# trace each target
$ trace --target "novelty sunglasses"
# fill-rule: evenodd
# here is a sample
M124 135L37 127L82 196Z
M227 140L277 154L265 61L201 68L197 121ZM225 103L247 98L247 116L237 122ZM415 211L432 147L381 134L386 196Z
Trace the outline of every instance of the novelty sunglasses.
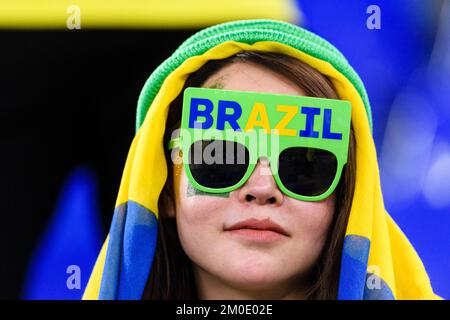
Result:
M335 189L339 182L347 158L351 119L351 104L347 101L321 98L203 88L187 88L184 92L181 125L178 136L171 140L168 147L172 152L179 148L183 166L190 183L197 189L210 193L228 193L240 187L249 179L259 160L268 160L271 174L282 192L295 199L306 201L319 201L328 197Z

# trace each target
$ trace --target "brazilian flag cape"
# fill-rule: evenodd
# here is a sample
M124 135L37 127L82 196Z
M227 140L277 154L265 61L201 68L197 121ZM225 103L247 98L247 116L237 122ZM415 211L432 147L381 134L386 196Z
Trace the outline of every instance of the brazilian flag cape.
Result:
M320 37L302 28L288 23L271 20L246 20L226 23L207 28L190 37L165 61L151 74L144 86L138 100L136 127L136 134L131 144L123 174L110 230L99 255L84 294L84 299L141 299L151 269L157 239L158 199L167 177L167 164L164 153L163 138L170 103L179 95L188 76L210 60L224 59L243 51L260 51L281 53L301 60L325 75L331 80L341 99L350 101L352 105L352 123L356 140L356 184L342 252L338 299L430 299L439 298L433 292L429 279L423 265L414 248L384 208L375 146L372 136L372 120L370 104L362 81L341 53L332 45ZM369 285L377 282L379 286L375 289Z

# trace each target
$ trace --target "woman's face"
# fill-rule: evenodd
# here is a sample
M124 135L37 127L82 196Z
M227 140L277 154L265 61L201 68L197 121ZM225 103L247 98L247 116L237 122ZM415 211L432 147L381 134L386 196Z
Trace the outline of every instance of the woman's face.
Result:
M325 243L334 212L335 200L334 194L325 200L317 202L305 202L288 197L279 190L272 175L268 173L270 169L268 162L260 161L248 181L240 188L227 194L216 195L202 193L191 186L184 171L180 166L174 166L175 210L170 214L175 215L180 242L187 255L192 261L200 297L208 295L212 298L211 289L221 298L220 291L255 293L269 292L279 298L292 297L302 293L296 292L307 279L308 273L318 259ZM306 95L299 87L282 76L270 70L255 64L238 62L225 67L207 79L203 86L224 89L294 95ZM269 224L278 225L278 232L260 230Z

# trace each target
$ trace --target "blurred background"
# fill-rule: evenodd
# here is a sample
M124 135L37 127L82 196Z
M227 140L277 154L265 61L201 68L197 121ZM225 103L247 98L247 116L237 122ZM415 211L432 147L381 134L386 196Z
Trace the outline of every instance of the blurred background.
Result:
M98 252L108 230L127 152L134 134L136 103L140 91L149 74L188 37L205 26L229 20L252 18L272 18L293 22L321 35L342 51L365 83L373 109L374 131L386 207L410 240L422 258L436 292L444 298L450 299L450 0L348 0L344 1L328 0L228 0L222 4L205 0L137 0L123 1L83 0L79 1L51 0L0 0L0 154L2 219L0 225L0 298L17 299L80 299Z

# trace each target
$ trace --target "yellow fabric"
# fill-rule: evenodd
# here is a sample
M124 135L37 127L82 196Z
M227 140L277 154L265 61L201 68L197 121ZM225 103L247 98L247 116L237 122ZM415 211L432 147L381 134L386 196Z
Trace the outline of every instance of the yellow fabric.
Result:
M103 268L106 256L106 254L108 243L109 237L108 235L103 245L92 272L82 299L85 300L97 300L99 295L101 280L103 272Z
M293 22L298 22L299 14L294 2L290 0L228 0L219 2L207 0L87 0L0 0L0 27L17 28L67 28L67 24L72 25L79 21L81 29L86 28L111 27L130 28L196 28L232 20L259 18L275 19Z
M341 99L350 101L352 105L352 120L356 141L356 159L357 163L355 192L346 234L363 236L369 239L371 243L368 267L384 280L392 291L396 299L432 299L437 297L433 292L427 275L422 263L413 248L385 210L381 191L376 153L365 109L361 98L349 80L328 63L283 44L267 41L258 42L251 45L230 41L221 44L209 50L202 55L189 58L166 78L151 106L140 129L134 139L128 157L116 205L132 200L148 208L157 215L158 198L167 177L167 168L162 144L169 104L180 94L187 76L196 71L209 60L226 58L244 50L257 50L283 53L300 59L330 78ZM94 275L87 287L85 298L97 297L101 279L98 275L102 273L104 257L103 253L95 266ZM149 173L148 167L160 169Z

